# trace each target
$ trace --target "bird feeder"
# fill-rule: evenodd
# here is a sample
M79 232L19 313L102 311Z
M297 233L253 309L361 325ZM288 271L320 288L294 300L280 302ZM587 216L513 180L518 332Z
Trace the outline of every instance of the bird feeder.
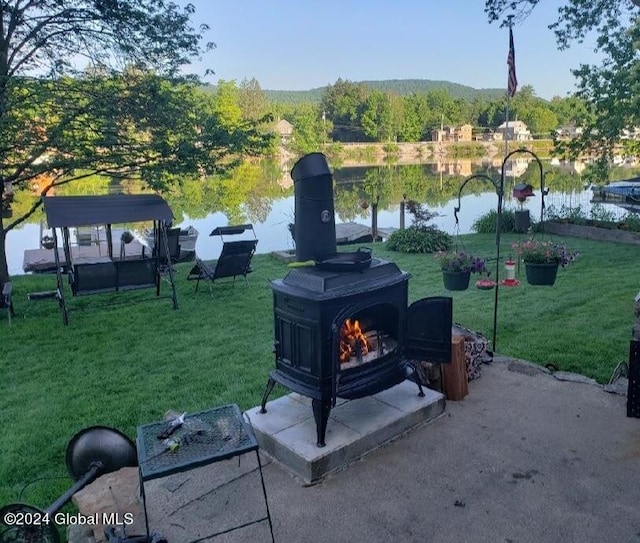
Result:
M516 268L516 262L510 258L504 262L504 266L505 270L506 278L499 283L503 286L512 287L519 285L519 281L515 278Z

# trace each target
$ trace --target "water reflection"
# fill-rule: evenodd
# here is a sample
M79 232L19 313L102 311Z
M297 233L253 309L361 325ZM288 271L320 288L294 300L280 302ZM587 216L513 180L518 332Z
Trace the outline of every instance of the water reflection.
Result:
M405 198L425 203L429 209L439 214L433 224L450 233L470 233L474 222L482 215L497 208L497 196L491 183L476 178L465 187L457 227L453 213L461 183L470 175L481 174L500 180L501 159L480 161L456 160L417 164L390 164L371 166L345 166L334 168L336 222L356 222L371 225L371 203L378 202L378 226L382 228L400 227L400 202ZM257 252L262 253L294 247L287 227L294 219L293 189L285 168L276 161L264 161L258 164L245 164L223 179L210 182L184 179L180 187L166 196L176 218L175 224L182 226L193 225L201 232L196 245L197 254L204 259L214 259L221 251L220 239L208 235L217 226L252 222L259 240ZM584 186L581 176L583 166L576 163L552 163L544 161L545 185L550 191L545 200L547 206L581 208L587 214L590 209L591 191ZM511 196L514 183L527 183L533 185L535 196L524 204L536 221L540 216L540 179L538 166L531 157L515 157L506 164L505 209L517 209L521 205ZM8 233L7 242L9 272L13 275L22 274L23 250L38 248L42 233L39 223L42 219L41 213L32 217L33 222ZM90 183L73 183L59 189L58 194L97 194L114 191L114 183ZM16 195L15 206L27 208L33 203L34 195ZM136 192L142 189L134 183L117 185L122 192ZM632 173L628 170L619 177L632 177ZM411 224L411 215L406 216L406 225Z

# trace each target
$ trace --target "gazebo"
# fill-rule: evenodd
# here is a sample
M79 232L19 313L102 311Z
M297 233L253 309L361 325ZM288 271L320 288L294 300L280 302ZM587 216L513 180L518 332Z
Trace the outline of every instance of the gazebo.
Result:
M169 238L166 227L173 219L172 211L164 199L155 194L141 195L117 194L100 196L60 196L44 197L43 201L48 225L52 229L57 280L57 294L63 313L63 323L68 325L68 315L71 310L64 296L63 271L67 273L72 296L113 292L118 293L129 289L156 288L156 297L160 297L161 275L166 273L170 283L173 308L177 310L177 298L170 258ZM155 236L159 242L152 253L126 257L123 252L113 255L112 225L153 220ZM72 258L69 228L90 227L104 226L106 231L107 255ZM63 255L58 246L57 228L61 230Z

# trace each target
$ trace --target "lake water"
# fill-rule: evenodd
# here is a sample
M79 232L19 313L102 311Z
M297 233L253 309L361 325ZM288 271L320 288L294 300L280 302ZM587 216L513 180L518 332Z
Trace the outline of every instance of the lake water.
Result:
M455 222L454 207L458 205L457 195L439 204L427 204L428 208L440 215L433 220L434 225L453 235L470 233L474 222L482 215L497 208L498 199L495 190L487 190L474 194L463 193L460 202L459 223ZM276 250L293 249L293 244L287 225L294 220L294 199L292 195L273 201L266 220L252 223L258 240L257 253L269 253ZM221 251L220 237L209 235L213 228L230 224L224 213L214 212L204 218L196 219L185 216L178 226L193 225L200 233L196 245L196 251L199 257L206 260L215 259ZM38 248L41 234L40 224L27 224L22 228L10 231L7 237L8 272L12 275L24 274L22 267L24 250ZM545 198L546 206L580 206L585 213L590 211L591 190L582 188L580 182L577 190L554 190L551 182L549 194ZM355 186L364 181L367 173L371 180L371 169L361 167L356 170L347 168L337 170L333 173L337 183L345 182ZM399 228L399 201L378 210L378 226ZM534 170L533 181L529 181L534 187L535 196L528 199L524 208L529 209L533 220L539 220L541 203L539 173L537 184ZM371 225L371 207L365 211L359 208L355 222ZM505 208L517 209L518 204L505 189ZM455 182L455 194L465 178L458 175L448 181L451 194L451 183ZM426 179L426 183L443 183L443 176ZM338 212L336 216L337 223L354 221L343 219ZM412 216L406 212L406 226L411 224ZM423 165L429 172L433 175L433 165ZM397 175L402 176L403 166L397 166Z

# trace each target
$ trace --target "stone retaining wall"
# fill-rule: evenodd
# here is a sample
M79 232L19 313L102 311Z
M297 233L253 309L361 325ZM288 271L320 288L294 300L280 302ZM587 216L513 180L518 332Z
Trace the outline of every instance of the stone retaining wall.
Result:
M544 222L543 229L545 233L567 236L583 238L600 241L609 241L636 245L640 245L640 233L617 229L609 229L590 226L572 224L555 222Z

